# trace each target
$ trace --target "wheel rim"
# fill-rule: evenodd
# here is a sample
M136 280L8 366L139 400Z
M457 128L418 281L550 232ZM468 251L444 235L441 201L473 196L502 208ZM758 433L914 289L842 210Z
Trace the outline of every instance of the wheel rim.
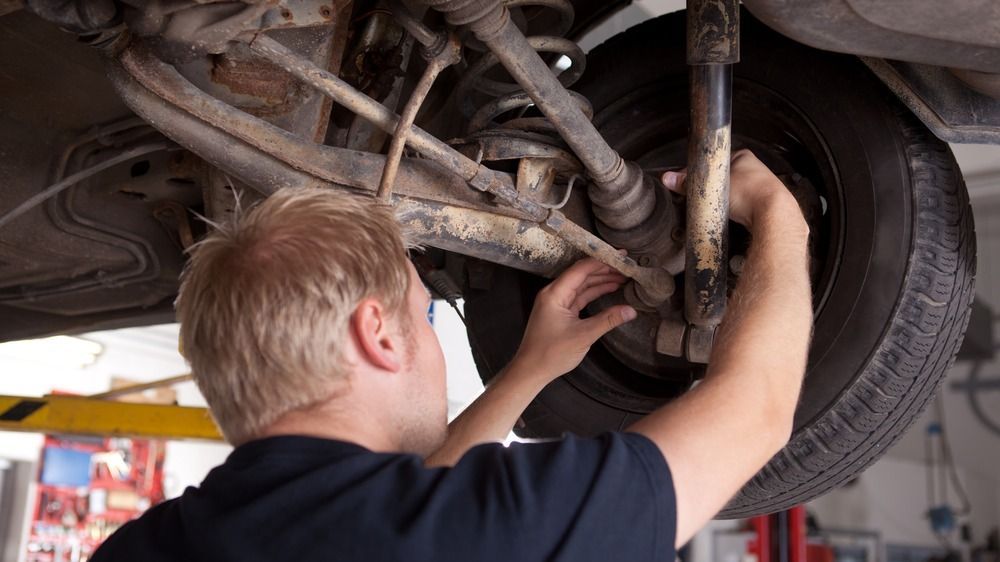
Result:
M818 201L816 214L809 219L812 234L811 249L816 266L812 272L815 314L818 318L829 304L832 288L839 272L844 243L844 190L831 151L815 126L794 104L773 90L756 82L736 77L734 81L733 114L733 149L747 148L785 180L796 177L799 191L813 191ZM656 354L653 345L658 319L651 317L634 321L625 329L604 338L578 370L567 377L567 382L593 399L614 407L638 413L650 412L666 401L684 392L703 372L703 367L678 359ZM688 123L686 78L682 76L659 81L637 89L601 110L595 117L595 123L604 136L626 159L636 161L648 172L659 175L663 170L681 168L686 162L686 138ZM748 242L746 231L737 225L732 225L731 255L745 252ZM623 302L620 296L607 298L596 304L599 308ZM815 342L814 352L823 353L824 342Z

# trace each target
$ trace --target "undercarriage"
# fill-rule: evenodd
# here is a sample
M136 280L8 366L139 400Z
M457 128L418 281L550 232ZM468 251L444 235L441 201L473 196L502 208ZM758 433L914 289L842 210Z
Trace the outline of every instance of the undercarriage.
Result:
M574 40L621 3L558 0L275 0L267 2L32 2L0 4L0 50L9 61L0 116L0 173L6 179L0 212L0 340L169 321L187 250L212 228L283 187L342 189L392 206L412 237L428 249L421 268L444 297L465 296L470 332L484 381L510 356L523 327L521 312L540 282L588 255L629 277L625 290L596 302L592 311L626 301L641 312L639 320L607 336L590 359L541 397L526 414L522 434L539 437L614 429L688 390L703 374L731 287L738 281L750 236L728 220L728 166L733 150L750 148L793 192L810 224L817 333L806 388L786 460L819 455L799 485L789 485L772 465L730 506L729 516L769 510L820 493L861 469L920 411L961 341L972 291L971 214L961 176L941 138L983 140L1000 131L999 44L968 49L904 45L908 63L830 53L792 42L768 29L803 16L778 13L770 0L738 1L688 0L686 12L650 20L586 54ZM934 67L956 80L939 97L917 95L935 80L911 81L921 63L958 66L966 59L969 69ZM821 431L847 440L849 422L868 417L872 428L857 427L863 460ZM687 197L668 192L659 175L686 167ZM886 45L876 42L859 54L879 56ZM961 101L979 110L950 113Z

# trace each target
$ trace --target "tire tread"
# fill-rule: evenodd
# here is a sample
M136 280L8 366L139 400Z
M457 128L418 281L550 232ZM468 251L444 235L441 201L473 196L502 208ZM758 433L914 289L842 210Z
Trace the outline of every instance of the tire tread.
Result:
M950 149L900 107L898 111L914 193L915 217L913 249L901 297L885 340L855 382L817 422L794 435L788 445L741 491L719 515L725 519L760 514L765 501L768 512L786 509L822 494L854 477L883 455L927 407L953 363L969 321L975 274L975 234L968 197Z

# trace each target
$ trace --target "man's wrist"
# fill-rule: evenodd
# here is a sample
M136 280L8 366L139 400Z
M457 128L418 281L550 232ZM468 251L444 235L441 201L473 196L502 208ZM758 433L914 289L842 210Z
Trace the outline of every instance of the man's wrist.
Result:
M789 241L807 241L810 229L794 196L790 192L784 190L776 192L763 201L754 212L752 223L749 228L752 234L759 235L766 233L780 236Z
M559 374L553 375L537 362L523 357L518 354L511 361L504 370L503 376L509 379L526 382L538 386L539 390L556 378L558 378Z

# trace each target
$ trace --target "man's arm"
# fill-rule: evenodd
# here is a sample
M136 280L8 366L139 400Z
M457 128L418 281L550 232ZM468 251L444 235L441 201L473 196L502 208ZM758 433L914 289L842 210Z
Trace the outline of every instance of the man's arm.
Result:
M634 318L636 310L624 305L611 307L592 317L580 319L580 312L593 300L618 289L625 279L622 275L595 260L587 258L573 265L537 295L521 345L514 359L487 387L482 395L449 425L449 434L443 446L424 461L427 466L449 466L455 464L468 449L477 444L505 439L524 410L545 385L576 367L596 340L609 331Z
M628 430L645 435L656 444L670 464L677 501L677 546L682 545L718 512L733 495L788 442L805 367L812 325L811 289L807 269L808 228L793 196L769 170L747 151L735 156L732 169L731 217L749 228L752 238L748 258L716 340L705 379L686 394L631 426ZM675 188L680 177L664 177L668 187Z

